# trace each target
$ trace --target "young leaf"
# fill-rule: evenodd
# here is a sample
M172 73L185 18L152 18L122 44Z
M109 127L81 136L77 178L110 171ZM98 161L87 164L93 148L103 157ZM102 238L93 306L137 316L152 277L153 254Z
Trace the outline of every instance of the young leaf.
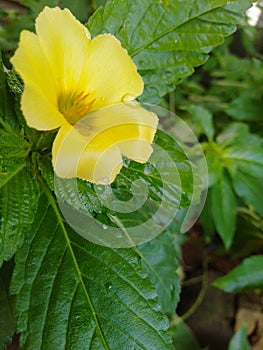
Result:
M228 350L250 350L251 348L248 341L247 336L247 327L244 325L240 330L235 333L231 340L229 344Z
M30 231L31 225L33 221L34 215L37 205L39 194L39 186L28 168L22 169L22 170L0 189L0 219L1 217L0 226L0 267L4 259L8 260L12 257L23 240L26 233Z
M108 32L117 36L133 58L145 83L145 89L142 99L148 102L155 102L169 91L173 90L182 79L193 73L195 67L204 63L213 47L222 43L225 37L234 32L237 24L241 19L243 14L253 3L249 0L235 0L231 1L223 0L188 0L183 2L179 0L131 0L121 1L109 0L104 8L98 9L88 22L88 27L93 35L97 35L103 32Z
M217 183L211 188L212 206L212 214L216 229L223 241L226 249L229 249L232 243L234 235L236 222L236 205L235 196L231 187L230 181L224 172L221 177Z
M43 348L60 350L65 349L157 349L172 349L171 340L167 333L168 321L165 315L161 312L156 300L156 293L139 264L139 256L131 250L125 249L114 250L90 243L82 238L65 225L52 194L45 188L46 196L41 197L38 212L33 229L27 236L22 247L17 254L12 290L17 294L18 331L21 332L21 349L33 350Z
M263 289L263 255L257 255L245 259L240 265L235 268L228 274L216 280L213 284L217 287L227 292L244 292L254 290L258 288Z
M171 314L175 312L177 304L179 300L179 295L181 290L180 285L180 280L179 276L176 272L179 266L177 257L178 255L178 247L176 247L173 236L168 231L153 240L139 247L139 251L142 261L142 265L148 274L156 289L158 296L158 300L161 305L163 312Z
M224 148L221 158L230 173L235 191L238 196L243 199L246 204L253 205L257 212L263 215L262 198L261 194L263 189L262 184L263 162L263 154L262 141L259 135L250 133L247 125L240 123L233 123L219 135L218 140Z

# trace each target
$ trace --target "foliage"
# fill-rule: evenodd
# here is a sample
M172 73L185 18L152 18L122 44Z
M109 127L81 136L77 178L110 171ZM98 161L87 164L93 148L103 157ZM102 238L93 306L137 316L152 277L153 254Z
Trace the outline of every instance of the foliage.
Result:
M54 0L45 1L23 0L16 10L5 9L0 12L1 21L8 14L7 21L1 28L0 40L5 66L0 65L0 262L1 269L0 311L7 321L0 334L0 347L4 345L6 338L14 332L13 300L8 294L12 264L7 262L14 256L15 266L10 288L16 299L17 332L21 333L20 348L36 350L41 348L56 349L171 349L173 341L190 332L183 327L169 333L169 321L165 313L173 315L179 299L180 279L177 273L180 248L178 241L178 228L183 219L179 214L158 238L139 246L127 249L115 249L93 244L79 235L65 221L59 209L54 190L54 175L50 160L50 151L55 132L37 132L26 125L19 107L23 86L18 76L10 68L8 60L16 47L20 30L25 28L33 30L35 18L44 5L54 6L59 3ZM191 116L194 130L200 138L207 157L211 190L204 213L209 224L204 224L208 237L212 238L214 226L228 249L233 242L239 213L254 218L253 225L259 225L262 209L260 194L263 162L262 139L262 128L256 128L254 123L261 121L262 73L262 62L256 58L240 60L229 54L223 55L225 48L216 50L214 56L201 69L211 76L211 86L207 94L199 82L203 74L195 74L192 81L188 78L175 93L175 101L187 119ZM166 103L165 95L194 72L194 68L204 63L212 49L223 42L225 37L234 32L245 11L253 2L241 0L177 1L123 0L70 1L64 0L59 2L60 7L68 7L83 22L88 21L87 25L93 36L106 32L116 35L133 58L146 85L141 101ZM102 188L80 180L76 183L81 197L77 197L73 187L60 188L60 195L63 200L77 209L84 204L86 213L100 221L104 228L134 226L155 213L163 201L170 207L188 210L193 192L193 181L191 163L178 141L159 130L155 141L175 163L180 176L183 196L169 182L165 188L160 174L148 164L140 164L128 161L110 188L122 204L132 198L131 187L138 179L148 186L148 196L143 206L134 215L126 215L120 210L109 208L97 197ZM262 286L248 281L249 287L242 279L240 288ZM236 335L229 346L239 342L238 334L244 337L243 331ZM251 73L248 78L241 73L248 67ZM160 159L160 166L164 166L165 159ZM227 277L230 284L233 276Z
M192 350L200 350L198 343L191 330L182 320L175 319L175 324L171 326L170 331L171 332L176 349L181 350L191 349Z
M254 50L251 57L251 47L246 51L246 37L240 42L230 42L214 50L211 58L194 76L180 85L180 90L175 90L175 101L178 107L178 113L183 113L201 139L203 148L205 152L208 166L210 190L204 211L201 219L206 233L207 240L211 240L216 229L228 250L234 242L235 236L241 229L238 224L240 215L258 228L258 237L262 232L261 218L263 214L262 199L262 174L263 168L262 125L262 76L263 62L257 57L258 53ZM231 52L231 47L236 48L242 45L248 57L240 57ZM244 36L245 30L240 32ZM245 70L249 74L244 74Z
M170 91L184 78L193 73L195 67L204 63L213 47L222 43L225 37L233 32L236 28L236 23L243 17L239 16L251 5L250 1L211 1L201 0L195 3L191 0L182 2L165 0L161 1L146 0L142 1L117 1L112 0L107 2L106 6L99 9L89 20L88 27L94 36L102 32L108 32L117 36L133 58L145 83L145 88L142 100L149 102L158 102L160 98Z
M228 350L250 350L251 348L248 342L246 334L247 328L246 326L243 326L240 330L236 332L236 333L231 340L229 345Z
M215 286L228 292L244 292L256 289L263 289L263 273L262 269L263 263L263 255L256 255L251 257L244 259L242 263L226 275L216 280L214 283Z

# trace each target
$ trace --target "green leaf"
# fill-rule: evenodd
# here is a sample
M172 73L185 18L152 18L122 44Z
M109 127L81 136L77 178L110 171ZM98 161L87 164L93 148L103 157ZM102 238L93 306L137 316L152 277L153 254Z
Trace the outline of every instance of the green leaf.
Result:
M12 271L12 264L4 264L0 270L0 350L4 350L9 343L16 328L16 322L14 316L14 298L9 295L9 287Z
M228 147L235 146L239 143L240 145L244 146L244 140L246 140L245 147L251 146L255 147L256 146L261 147L262 145L262 141L259 135L254 134L250 133L248 125L243 123L235 122L236 123L232 123L225 128L224 129L217 137L217 141L222 148L226 148Z
M258 288L263 289L263 255L257 255L245 259L242 263L225 276L222 277L216 280L213 284L217 287L227 292L245 292L257 289Z
M250 350L251 348L248 341L247 336L247 327L245 324L240 330L235 333L231 340L229 344L228 350Z
M156 293L151 284L147 281L145 273L140 266L139 257L133 250L123 249L115 250L95 245L85 240L75 233L65 224L54 199L47 188L44 188L48 197L41 197L38 213L35 222L34 228L27 236L22 247L16 255L16 264L12 288L16 294L18 318L18 330L21 334L21 349L33 350L43 348L52 350L73 349L172 349L171 340L167 332L168 321L156 301Z
M142 266L146 271L155 287L158 295L158 300L164 312L171 314L175 312L177 304L179 300L179 295L181 290L180 285L180 280L179 276L176 272L179 266L178 259L179 250L175 243L175 239L168 231L149 242L139 247L139 253L142 259Z
M231 176L234 189L236 193L246 204L255 208L257 212L263 215L263 208L261 194L263 189L262 184L263 162L263 146L262 141L259 135L250 133L248 126L241 123L233 123L222 132L217 138L222 148L222 151L220 156L222 164L227 168Z
M0 267L4 259L5 260L9 260L14 254L23 241L25 234L30 231L34 216L34 213L37 208L39 193L39 186L28 168L24 168L19 172L6 184L0 189Z
M262 140L259 135L250 132L248 125L241 123L231 123L217 138L217 140L223 150L221 157L223 163L228 169L233 177L235 176L235 172L241 169L256 176L261 177L263 169L263 145Z
M0 53L0 126L4 126L6 128L10 128L10 127L14 128L17 124L17 122L13 106L14 101L10 93L6 79L6 77L2 60L1 51Z
M198 133L200 134L204 133L208 138L209 141L212 141L214 136L214 132L215 132L213 124L213 117L210 111L205 108L201 106L195 105L190 105L187 109L190 113L192 118L195 125L198 129Z
M26 166L26 159L25 159L28 154L30 149L29 146L21 136L16 134L10 128L8 131L0 130L0 187L5 184L23 168Z
M245 97L240 97L236 99L231 103L226 111L228 115L238 120L257 121L262 121L263 119L262 113L263 107L263 101L255 98Z
M104 8L98 9L88 22L88 27L93 35L97 35L103 32L108 32L117 36L133 58L145 83L145 90L141 100L155 103L159 98L175 88L180 81L194 72L194 68L204 63L213 47L222 43L225 37L234 32L237 24L242 18L243 13L251 6L252 1L244 0L235 0L231 1L223 0L188 0L183 2L179 0L131 0L121 1L109 0Z
M173 337L175 349L178 350L199 350L201 349L193 333L186 323L181 320L179 322L175 322L177 323L172 327L170 331Z
M243 199L243 200L248 206L252 205L257 212L263 217L263 205L262 200L263 186L262 177L256 177L249 173L249 169L239 169L235 174L233 178L233 184L235 191L239 197ZM262 169L261 175L263 172L263 167Z
M15 100L11 97L3 67L1 57L0 58L0 187L4 185L22 169L26 166L26 158L30 150L30 146L25 140L20 130L21 128L18 123L14 107Z
M216 229L223 241L226 249L229 249L232 243L234 235L236 222L236 203L235 196L232 189L230 182L226 174L224 172L221 177L217 183L211 188L212 206L212 214Z
M202 144L205 151L206 159L208 168L209 180L209 186L211 186L219 180L222 175L223 167L223 165L221 159L222 159L223 149L214 142L210 142L208 143L204 143Z
M253 176L261 178L263 169L263 151L262 144L260 147L256 146L251 146L244 144L244 138L242 144L236 144L230 148L226 149L222 158L225 162L225 164L234 178L236 176L236 172L240 170L248 174L253 174ZM249 143L249 138L245 140Z

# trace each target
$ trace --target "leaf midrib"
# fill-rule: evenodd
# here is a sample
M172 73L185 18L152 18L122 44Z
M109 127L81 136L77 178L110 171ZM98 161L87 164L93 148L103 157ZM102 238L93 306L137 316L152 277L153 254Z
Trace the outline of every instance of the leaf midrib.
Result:
M89 306L96 325L96 327L99 333L104 346L104 349L110 350L104 335L101 328L96 312L84 283L81 272L78 265L74 252L71 245L71 242L68 236L63 220L61 216L54 198L48 187L44 182L42 179L40 181L44 192L46 195L51 205L58 220L58 224L59 224L63 232L66 242L68 248L72 258L73 263L75 267L76 272L78 276L79 282L81 285Z
M184 21L178 24L177 24L166 31L163 32L158 35L153 39L149 41L148 42L137 49L129 53L131 57L133 57L143 50L144 50L155 42L157 41L166 35L179 28L185 24L196 19L203 15L215 10L215 9L223 7L223 5L220 5L216 6L211 9L206 10L190 18L188 18ZM227 1L226 1L224 7L227 3Z
M153 268L151 264L150 265L147 259L145 259L145 258L141 251L135 246L132 249L138 254L151 271L156 277L159 282L160 283L167 294L169 297L170 295L170 293L163 281ZM121 223L116 217L111 217L117 225L123 232L125 235L129 237L129 235L125 228Z

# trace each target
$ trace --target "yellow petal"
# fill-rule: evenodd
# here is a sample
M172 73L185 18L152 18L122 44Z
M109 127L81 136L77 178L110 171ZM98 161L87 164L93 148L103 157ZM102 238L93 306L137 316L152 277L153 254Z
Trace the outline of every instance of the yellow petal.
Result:
M54 78L47 61L41 49L36 35L27 31L22 31L20 38L19 46L11 60L16 70L21 76L25 84L25 89L22 96L22 110L28 124L30 126L40 130L49 130L54 129L60 126L64 118L59 112L57 106L57 96L56 85L54 82Z
M53 164L56 174L62 178L79 177L88 181L99 184L111 183L119 172L122 166L122 160L121 153L136 161L143 162L147 161L150 156L152 151L151 144L155 133L158 119L155 114L144 109L138 104L121 104L109 106L93 112L73 127L67 123L61 127L54 142L52 151L53 157Z
M92 39L88 49L84 75L88 76L87 87L91 94L91 99L95 99L93 106L94 110L113 103L120 102L125 97L126 101L131 101L141 94L143 91L143 83L142 79L138 73L136 66L127 52L121 45L121 43L113 36L109 34L103 34Z
M123 141L136 140L144 140L150 144L153 140L156 130L158 122L158 119L155 113L150 112L141 107L139 103L131 102L133 103L121 103L105 107L90 113L84 118L80 120L76 126L83 134L92 138L94 142L98 143L107 141L110 145L117 144L120 149L122 150ZM128 146L123 147L123 151L124 155Z
M85 86L87 77L82 81L83 66L86 60L87 51L90 41L90 35L88 31L71 13L68 9L52 8L45 7L36 20L36 30L41 47L49 63L56 81L62 89L62 92L83 91Z
M54 169L56 175L62 178L72 178L77 177L77 173L78 165L82 155L82 153L85 149L88 142L87 138L83 135L78 132L73 126L66 122L60 129L54 141L52 149L52 161Z
M29 126L39 130L52 130L58 128L64 122L64 118L54 106L43 92L34 83L25 85L21 100L21 108L25 117L26 121Z
M62 178L71 178L78 177L91 182L99 184L111 183L119 172L122 165L122 160L120 151L116 146L111 145L109 141L105 139L99 140L100 143L94 142L91 138L79 133L77 129L66 122L59 131L55 139L52 150L52 162L56 175Z
M82 155L82 156L78 165L78 169L77 173L78 177L96 184L109 184L113 182L116 176L120 172L122 165L122 159L120 150L115 145L109 146L107 142L102 142L106 140L105 139L98 143L93 142L89 143Z
M135 161L140 163L144 163L148 161L153 151L152 147L149 142L146 141L141 139L136 139L138 140L132 140L124 141L120 143L119 147L121 150L122 154L123 154L127 157Z

